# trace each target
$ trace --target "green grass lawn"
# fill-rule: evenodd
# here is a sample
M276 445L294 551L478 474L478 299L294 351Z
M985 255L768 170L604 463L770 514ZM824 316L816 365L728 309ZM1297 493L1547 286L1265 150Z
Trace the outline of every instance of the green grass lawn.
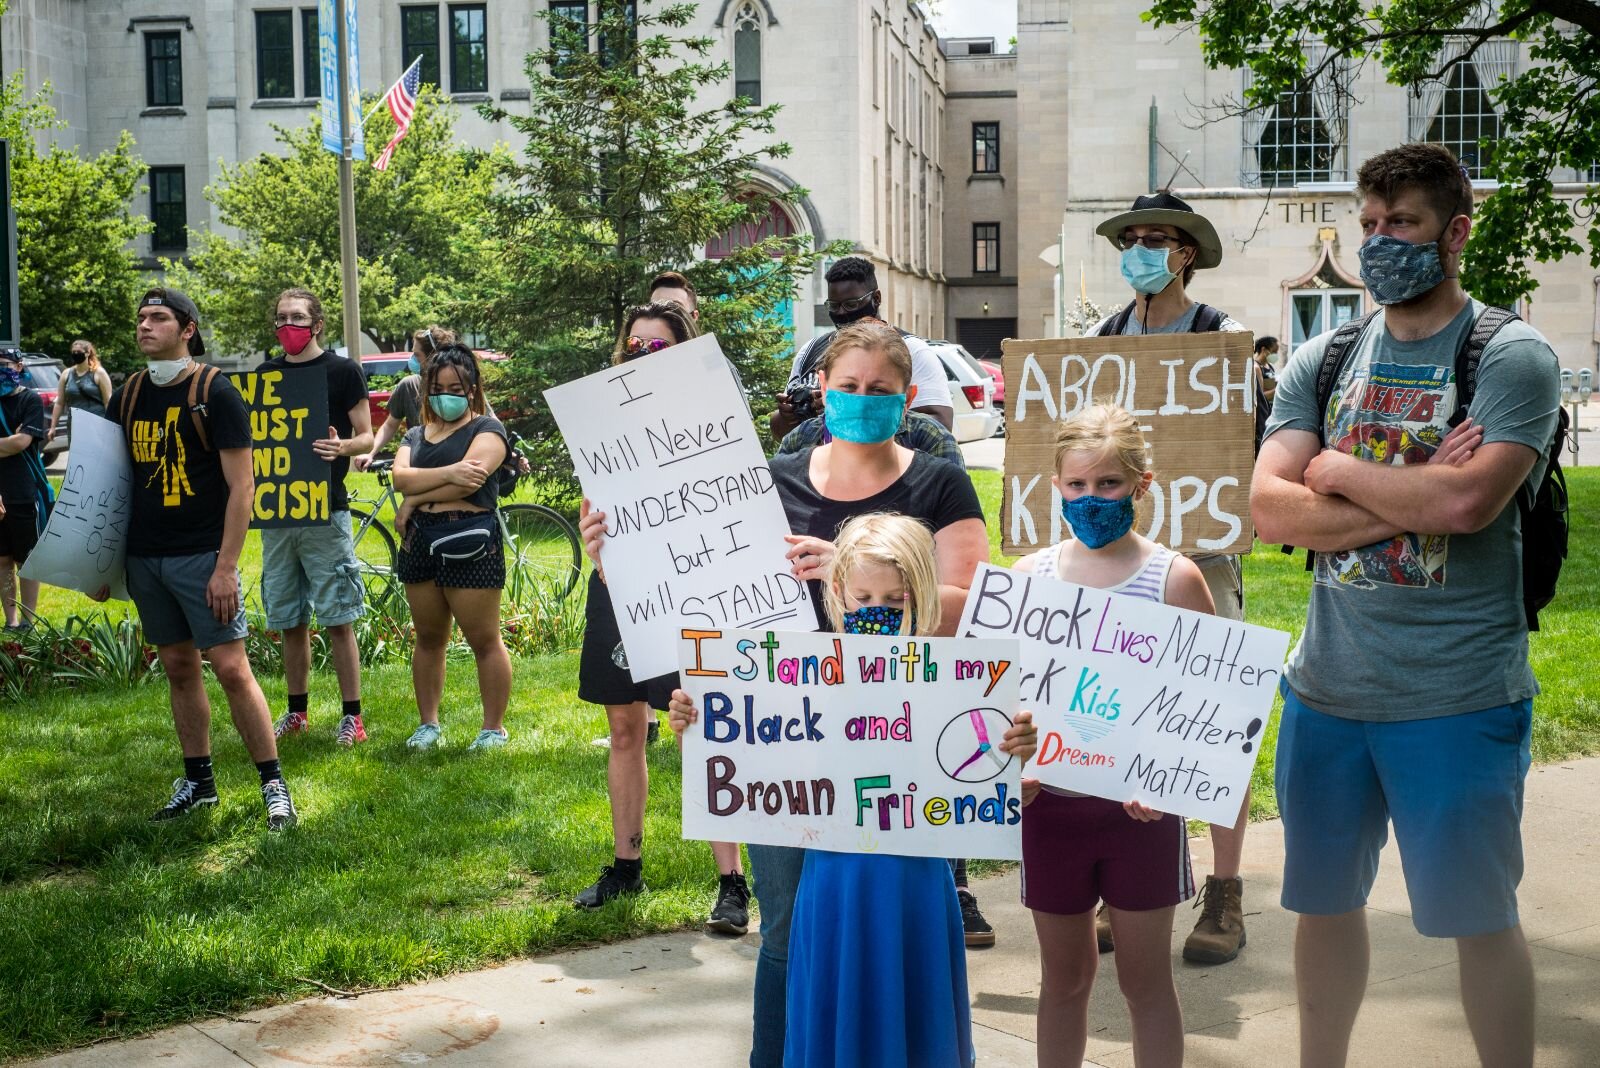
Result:
M173 827L145 823L180 770L163 685L78 693L58 688L0 711L6 742L0 756L0 1005L0 1058L39 1052L317 992L301 976L344 988L391 985L534 952L697 924L711 903L716 878L707 845L678 839L679 760L670 744L654 748L644 874L652 892L588 914L568 903L610 857L604 750L589 743L605 731L603 712L575 700L576 654L517 660L507 749L474 758L462 751L479 724L471 662L452 662L444 701L447 751L418 757L402 748L416 718L408 671L402 663L368 669L364 690L372 741L348 753L334 745L334 682L323 672L313 685L313 736L287 741L282 757L303 821L291 834L268 837L249 759L220 710L213 729L221 804L218 809ZM1600 684L1586 667L1600 629L1600 470L1571 475L1577 530L1560 595L1533 641L1533 658L1545 692L1536 704L1535 759L1600 752ZM1309 583L1301 558L1261 546L1245 563L1250 621L1299 632ZM1255 815L1274 814L1271 780L1273 722L1256 775ZM1000 476L976 471L997 557ZM53 619L90 606L83 598L49 591L44 608ZM275 710L283 705L281 678L262 680Z

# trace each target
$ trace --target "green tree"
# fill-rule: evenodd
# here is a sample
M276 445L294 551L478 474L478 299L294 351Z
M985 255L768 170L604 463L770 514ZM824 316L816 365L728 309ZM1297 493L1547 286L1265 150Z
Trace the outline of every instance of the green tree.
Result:
M124 131L114 149L87 160L73 148L52 144L46 150L38 147L66 125L53 111L48 83L32 98L25 97L20 72L0 83L0 136L10 139L13 203L17 220L20 339L24 349L62 356L76 337L93 341L111 369L129 369L139 358L133 344L133 307L144 283L140 266L130 250L133 240L151 228L147 219L129 210L146 168L134 154L134 139Z
M1157 0L1143 18L1156 24L1197 28L1206 62L1212 67L1249 68L1254 76L1242 106L1266 108L1302 80L1329 74L1337 62L1353 70L1371 59L1381 63L1390 82L1408 86L1449 77L1450 71L1492 38L1510 37L1531 43L1531 65L1490 90L1506 129L1492 149L1485 174L1501 183L1477 214L1463 269L1463 285L1484 302L1508 305L1537 288L1527 261L1552 262L1585 250L1573 234L1574 214L1553 194L1556 172L1570 168L1589 176L1600 159L1600 3L1584 0L1397 0L1380 6L1368 0ZM1591 264L1600 264L1600 185L1591 184L1581 200L1588 210L1587 242ZM1308 46L1322 44L1328 49L1317 69L1308 69Z
M712 40L682 35L696 5L676 2L636 16L620 0L603 0L596 23L583 28L549 12L552 47L527 55L525 66L532 95L525 115L486 107L485 114L509 122L525 140L521 159L503 169L505 188L495 199L492 224L508 286L488 310L494 344L517 354L503 369L496 405L534 444L539 477L572 490L571 464L547 410L536 401L542 390L603 367L628 307L643 300L649 278L660 269L684 269L700 291L701 329L716 333L723 351L736 363L758 405L782 383L792 345L789 327L773 316L823 254L805 237L764 236L717 260L703 260L707 243L738 227L758 225L772 200L793 205L804 191L751 197L758 164L788 156L789 146L771 142L777 106L756 107L743 100L714 104L729 91L730 66L708 61Z
M410 129L385 172L358 161L354 171L361 332L384 352L404 348L409 334L421 324L448 319L449 312L481 302L497 275L482 228L497 168L508 160L501 146L484 154L455 144L452 113L432 87L423 88ZM281 289L298 284L318 294L324 304L330 344L343 336L337 157L322 147L320 116L299 128L275 127L282 152L223 167L218 180L204 191L223 225L238 232L193 231L187 262L165 262L171 282L194 296L212 330L218 351L261 352L274 345L270 301ZM383 108L364 130L368 156L375 159L396 128Z

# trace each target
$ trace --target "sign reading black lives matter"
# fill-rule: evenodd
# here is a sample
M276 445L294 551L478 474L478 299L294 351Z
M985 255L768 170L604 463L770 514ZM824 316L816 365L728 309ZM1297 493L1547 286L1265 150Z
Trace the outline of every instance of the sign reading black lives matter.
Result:
M633 680L641 681L677 670L680 627L815 630L815 614L805 585L793 577L786 556L788 523L748 409L714 336L704 336L548 390L543 394L560 428L586 497L606 516L606 537L601 559Z
M1019 638L1021 652L1020 707L1032 710L1039 735L1038 750L1026 773L1049 785L1119 801L1137 800L1158 810L1229 826L1236 821L1262 742L1290 640L1288 633L981 563L974 576L957 634L964 638Z
M251 431L255 492L251 525L259 529L324 525L330 521L331 465L316 454L312 442L327 437L329 424L327 374L321 367L286 371L279 369L229 375L246 403Z
M1254 374L1251 334L1241 332L1004 341L1007 440L1001 529L1004 553L1018 556L1070 537L1051 478L1055 473L1055 440L1059 421L1096 402L1110 402L1126 409L1139 421L1145 435L1155 479L1139 508L1138 529L1152 539L1182 553L1250 553L1254 538L1249 511L1250 482L1254 463Z

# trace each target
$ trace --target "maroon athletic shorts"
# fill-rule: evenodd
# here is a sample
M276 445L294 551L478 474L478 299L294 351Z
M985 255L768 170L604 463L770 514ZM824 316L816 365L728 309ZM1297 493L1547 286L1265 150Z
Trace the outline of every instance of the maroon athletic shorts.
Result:
M1190 865L1185 820L1170 813L1153 822L1140 822L1127 815L1121 803L1094 797L1063 796L1043 789L1023 811L1022 901L1027 908L1052 914L1073 915L1094 909L1100 900L1122 911L1144 911L1173 906L1194 896L1195 890Z

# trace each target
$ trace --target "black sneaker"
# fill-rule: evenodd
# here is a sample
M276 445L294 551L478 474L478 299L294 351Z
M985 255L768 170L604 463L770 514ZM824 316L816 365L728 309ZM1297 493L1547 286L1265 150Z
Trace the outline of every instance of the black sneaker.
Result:
M625 894L635 894L643 892L646 888L642 880L642 875L636 875L631 880L619 874L613 866L608 865L602 868L599 879L579 893L574 900L574 905L579 908L588 909L598 909L615 898Z
M660 734L660 723L658 719L652 717L647 727L647 745L655 744L659 740Z
M281 779L274 779L262 785L261 792L267 811L268 830L272 832L282 831L296 824L298 817L286 786Z
M740 873L731 873L720 876L718 896L706 925L708 930L735 936L743 936L748 932L749 918L748 908L750 893L745 877Z
M196 809L205 806L214 806L219 803L214 784L206 791L202 791L200 785L184 777L174 780L172 797L164 807L149 817L149 822L163 822L188 815Z
M986 921L978 907L974 896L967 888L958 888L957 893L961 912L965 945L969 947L989 947L995 944L996 938L991 925Z

